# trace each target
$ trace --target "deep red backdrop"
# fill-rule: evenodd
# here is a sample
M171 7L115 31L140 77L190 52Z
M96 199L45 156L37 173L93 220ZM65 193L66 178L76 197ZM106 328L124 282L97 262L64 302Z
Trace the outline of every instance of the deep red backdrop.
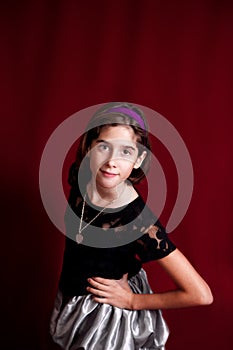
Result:
M123 100L147 106L159 112L173 123L183 138L190 152L194 168L195 184L193 198L188 212L183 221L172 234L172 238L207 280L213 290L215 301L212 306L166 311L166 318L172 331L167 346L167 350L228 349L232 343L232 201L232 113L233 51L232 47L233 21L233 7L231 1L64 1L11 1L1 2L2 52L0 57L2 70L1 77L1 108L3 136L1 174L2 196L2 211L5 222L2 233L2 299L1 313L4 329L1 345L3 349L49 350L54 348L48 338L48 324L60 270L64 238L49 220L40 199L38 181L38 173L40 158L47 139L56 127L69 116L79 110L98 103ZM166 288L170 283L154 262L146 266L154 288ZM168 186L170 192L164 219L168 218L175 195L173 188L175 173L174 164L168 165Z

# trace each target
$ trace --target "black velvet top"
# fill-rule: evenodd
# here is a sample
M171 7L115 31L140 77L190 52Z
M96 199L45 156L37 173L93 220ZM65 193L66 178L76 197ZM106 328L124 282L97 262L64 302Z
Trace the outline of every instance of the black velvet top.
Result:
M78 244L75 237L78 232L79 225L83 204L83 198L78 190L72 189L69 200L69 204L65 218L67 234L63 261L62 272L60 277L59 288L65 295L70 296L87 294L86 288L88 285L87 278L97 276L112 279L119 279L128 271L129 278L138 273L143 263L153 260L157 260L166 256L176 249L175 245L169 239L164 228L150 210L145 204L140 195L133 201L124 207L113 209L106 209L88 226L83 230L82 234L84 239L82 243ZM87 198L84 211L82 228L96 216L102 208L94 206Z

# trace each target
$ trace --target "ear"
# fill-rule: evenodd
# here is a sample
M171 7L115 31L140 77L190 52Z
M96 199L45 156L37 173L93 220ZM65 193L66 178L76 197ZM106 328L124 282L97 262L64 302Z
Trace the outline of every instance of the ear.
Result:
M147 156L147 152L145 151L142 152L142 153L137 159L134 165L134 169L138 169L141 165L143 161L146 157Z
M91 147L88 147L87 151L85 155L85 157L86 157L90 158L90 153Z

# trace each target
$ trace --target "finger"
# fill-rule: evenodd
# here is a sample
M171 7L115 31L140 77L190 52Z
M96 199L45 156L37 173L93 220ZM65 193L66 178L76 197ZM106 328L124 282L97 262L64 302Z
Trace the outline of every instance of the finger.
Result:
M128 280L128 273L125 273L123 276L124 281L125 280Z
M88 292L96 296L102 297L106 297L106 292L104 292L104 291L89 287L86 288Z
M92 278L89 278L88 281L92 286L98 289L102 290L106 290L108 287L108 285L100 283L101 282L98 282Z
M108 299L106 298L101 298L93 296L93 298L92 299L96 302L98 303L109 304Z
M113 281L113 280L103 278L99 277L92 277L91 280L93 280L101 284L106 285L111 285Z

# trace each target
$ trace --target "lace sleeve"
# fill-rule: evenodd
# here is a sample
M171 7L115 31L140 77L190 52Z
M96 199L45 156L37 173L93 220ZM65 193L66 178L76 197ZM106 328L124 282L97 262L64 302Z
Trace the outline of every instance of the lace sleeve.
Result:
M165 229L158 220L154 225L151 225L145 234L138 239L136 243L137 245L137 254L142 263L160 259L168 255L177 248L168 237Z

